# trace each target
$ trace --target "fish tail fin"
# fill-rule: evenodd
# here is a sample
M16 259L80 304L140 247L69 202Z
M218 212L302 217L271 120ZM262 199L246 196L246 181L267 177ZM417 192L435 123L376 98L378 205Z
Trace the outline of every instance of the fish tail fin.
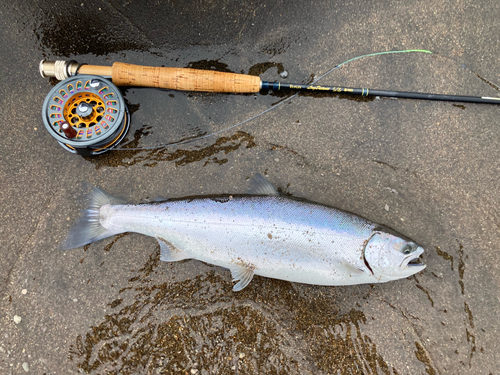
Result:
M96 187L92 187L91 192L85 197L88 202L88 208L81 211L81 216L74 225L60 247L62 250L66 250L80 247L85 245L123 232L119 230L108 230L101 225L100 218L100 210L103 205L110 204L123 204L124 202L120 199L108 194Z

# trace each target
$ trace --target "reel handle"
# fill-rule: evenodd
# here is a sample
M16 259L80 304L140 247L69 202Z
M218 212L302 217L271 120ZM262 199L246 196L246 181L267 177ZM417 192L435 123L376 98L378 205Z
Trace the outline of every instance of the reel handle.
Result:
M74 61L58 61L54 62L41 60L40 65L40 74L44 77L55 77L60 80L79 74L97 75L111 77L113 83L118 86L138 86L189 91L240 93L258 93L262 85L259 77L250 75L184 68L156 67L144 66L115 62L112 66L80 65Z

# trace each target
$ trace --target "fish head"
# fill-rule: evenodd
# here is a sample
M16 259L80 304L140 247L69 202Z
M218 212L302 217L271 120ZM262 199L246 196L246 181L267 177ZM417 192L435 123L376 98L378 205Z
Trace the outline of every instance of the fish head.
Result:
M417 260L424 251L422 247L415 243L385 232L376 232L370 239L365 247L364 253L364 257L366 265L381 282L405 278L423 270L427 265L411 262Z

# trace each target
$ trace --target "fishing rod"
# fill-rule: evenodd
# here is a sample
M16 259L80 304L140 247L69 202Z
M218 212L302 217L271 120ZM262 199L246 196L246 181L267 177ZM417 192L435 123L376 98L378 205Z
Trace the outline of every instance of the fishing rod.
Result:
M356 95L367 97L371 96L426 100L491 104L500 104L500 98L452 95L412 92L380 90L334 86L309 85L262 81L260 77L242 74L184 68L142 66L117 62L110 66L80 64L73 60L67 61L51 61L41 60L39 68L42 77L54 77L61 82L50 91L43 105L42 116L47 130L68 151L85 155L94 155L102 153L112 148L122 140L129 128L130 116L117 86L137 86L189 91L229 93L256 93L262 90L285 90ZM111 77L110 81L103 77Z
M261 90L269 90L320 91L365 96L374 96L429 100L493 104L500 104L500 98L434 94L426 93L397 91L375 90L364 88L355 88L335 86L325 86L261 81L259 77L241 74L184 68L156 67L142 66L117 62L110 66L83 65L73 61L58 61L54 62L42 61L39 66L42 77L55 77L60 80L79 74L88 74L111 77L113 83L118 86L138 86L190 91L241 93L255 93Z

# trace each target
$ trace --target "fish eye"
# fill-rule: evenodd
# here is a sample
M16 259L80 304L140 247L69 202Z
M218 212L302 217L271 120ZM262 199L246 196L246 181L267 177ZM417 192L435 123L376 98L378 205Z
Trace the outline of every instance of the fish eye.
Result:
M402 249L403 250L401 250L403 254L407 255L409 254L413 251L413 247L409 244L405 244Z

